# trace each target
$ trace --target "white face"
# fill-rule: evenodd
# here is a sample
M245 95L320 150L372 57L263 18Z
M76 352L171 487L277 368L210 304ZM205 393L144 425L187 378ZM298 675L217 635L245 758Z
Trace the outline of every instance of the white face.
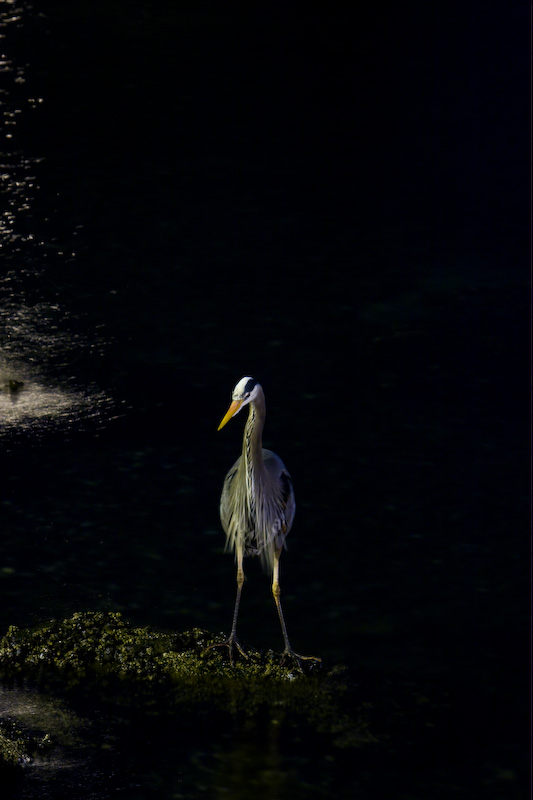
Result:
M232 394L232 401L242 401L241 408L254 400L258 393L260 388L259 384L251 377L247 376L242 378L235 387Z

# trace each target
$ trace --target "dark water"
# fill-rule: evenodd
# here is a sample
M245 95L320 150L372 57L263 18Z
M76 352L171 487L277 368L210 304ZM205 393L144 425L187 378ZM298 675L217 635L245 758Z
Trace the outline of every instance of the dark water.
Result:
M3 9L2 271L0 276L1 624L27 626L80 609L119 609L128 620L169 630L197 626L227 631L233 602L234 570L217 517L221 480L240 450L241 420L216 435L232 387L242 375L254 375L265 387L268 409L265 443L281 454L296 482L297 518L282 565L285 611L294 646L362 673L423 686L435 701L448 692L449 721L440 733L442 753L453 739L454 751L421 776L417 753L388 789L399 797L458 796L519 797L527 763L528 568L527 349L529 262L526 211L528 9L523 5L432 9L431 4L344 13L266 8L237 14L216 4L9 2ZM84 783L92 798L127 788L130 797L208 797L236 790L235 774L254 782L256 796L337 796L350 789L371 797L372 764L357 784L341 761L335 777L308 754L236 730L228 742L181 741L180 776L160 740L160 768L127 762L137 745L94 719L91 725L113 739L114 778L87 756L92 736L83 740L84 770L100 777ZM279 648L280 636L266 576L251 562L241 610L240 640L253 646ZM20 797L49 797L50 779L36 771Z

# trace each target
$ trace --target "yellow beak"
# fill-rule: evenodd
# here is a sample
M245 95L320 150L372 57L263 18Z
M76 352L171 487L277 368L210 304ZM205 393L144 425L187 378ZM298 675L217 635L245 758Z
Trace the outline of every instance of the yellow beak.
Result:
M242 400L237 401L232 401L232 402L227 412L220 423L217 429L218 431L222 429L233 416L238 412L242 405Z

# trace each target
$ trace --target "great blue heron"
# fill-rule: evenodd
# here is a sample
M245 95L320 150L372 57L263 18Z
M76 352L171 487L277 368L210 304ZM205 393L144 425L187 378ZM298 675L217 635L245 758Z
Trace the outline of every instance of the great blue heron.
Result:
M232 664L234 646L246 658L245 653L238 640L236 630L242 588L244 581L243 560L245 556L260 556L264 567L272 571L272 591L278 614L285 646L284 655L292 658L301 668L301 659L320 661L320 659L295 653L290 645L280 599L279 562L284 543L293 523L295 511L295 502L291 477L280 458L272 451L262 448L262 433L266 415L265 396L261 385L250 377L243 377L234 388L230 407L219 425L218 431L245 406L249 405L249 415L244 431L242 453L225 477L220 504L220 516L222 525L227 537L227 547L235 551L237 566L237 590L231 632L228 640L222 644L228 645Z

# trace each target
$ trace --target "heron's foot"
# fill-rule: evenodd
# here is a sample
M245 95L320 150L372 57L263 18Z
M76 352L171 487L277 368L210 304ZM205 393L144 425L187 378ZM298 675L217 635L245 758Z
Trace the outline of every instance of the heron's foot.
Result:
M235 634L230 634L227 640L213 644L207 647L203 652L218 647L227 647L229 651L230 662L233 667L235 662L234 657L234 648L236 648L245 659L249 659L246 653L242 647Z
M293 662L298 668L300 672L305 673L302 665L302 661L312 661L317 663L321 663L322 659L318 657L310 656L305 656L297 653L293 651L291 647L286 647L282 655L282 664L286 664L289 660Z

